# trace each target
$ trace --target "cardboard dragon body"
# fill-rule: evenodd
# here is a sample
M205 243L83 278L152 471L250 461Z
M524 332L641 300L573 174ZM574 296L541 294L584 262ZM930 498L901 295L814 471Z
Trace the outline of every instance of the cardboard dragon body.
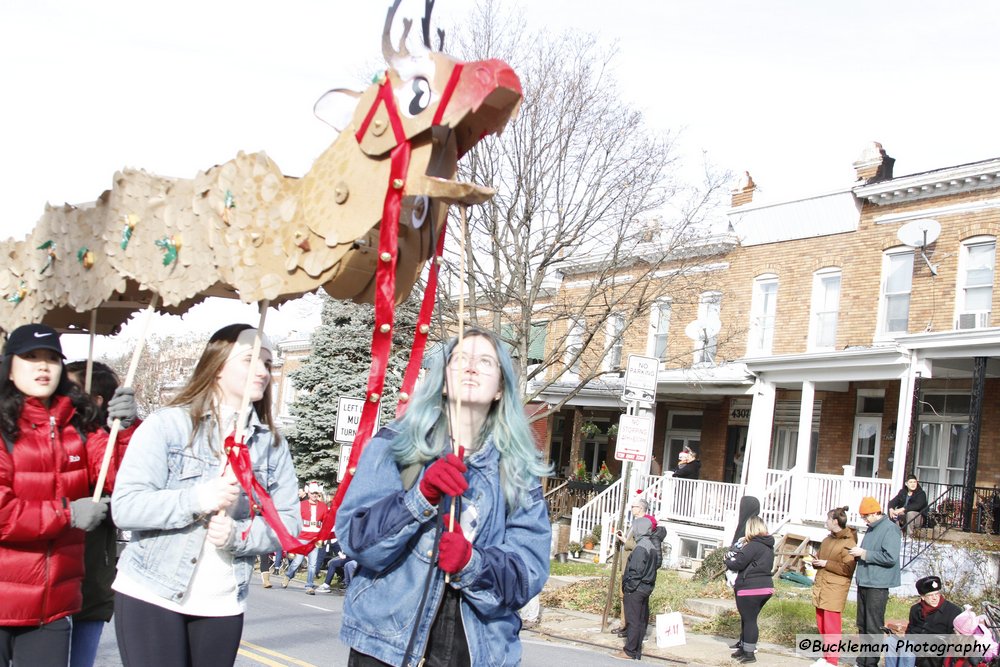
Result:
M486 135L500 132L515 112L521 99L520 81L510 67L497 59L464 63L429 48L429 8L423 20L423 45L410 51L406 45L411 22L405 19L398 47L393 48L390 33L400 1L389 7L381 41L388 67L364 93L331 90L317 103L316 112L341 132L303 178L287 177L265 153L245 154L199 173L192 179L167 178L128 168L115 174L112 189L88 206L48 208L44 220L44 230L76 229L71 238L49 238L61 251L53 253L40 248L48 231L36 231L28 241L6 249L7 258L23 257L29 264L9 267L0 279L4 300L0 308L0 329L22 320L20 309L36 321L37 304L55 303L88 309L110 297L121 284L109 270L159 294L165 306L176 305L200 295L236 296L245 302L290 298L323 286L333 297L374 302L376 264L387 259L378 244L381 225L399 223L395 256L395 301L405 298L434 249L450 203L480 204L493 195L489 188L453 181L458 159ZM70 262L89 233L86 260L40 274L36 268L41 262ZM386 203L395 196L395 209Z

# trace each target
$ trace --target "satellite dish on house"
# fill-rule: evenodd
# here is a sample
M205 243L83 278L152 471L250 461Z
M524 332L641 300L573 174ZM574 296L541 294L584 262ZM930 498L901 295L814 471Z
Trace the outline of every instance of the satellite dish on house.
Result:
M897 232L898 239L905 245L916 248L923 248L937 240L940 235L941 230L941 226L939 222L933 219L926 218L911 221L902 226Z
M707 355L709 364L713 362L712 353L709 344L710 340L720 332L721 328L721 322L717 316L713 314L703 317L701 317L689 323L685 328L685 333L688 337L702 345L703 352Z
M911 221L902 226L897 232L897 237L903 244L920 250L920 255L924 260L933 276L937 276L937 265L932 265L926 254L925 248L936 241L940 235L941 226L938 221L928 218L924 218Z
M694 341L706 341L715 336L721 329L721 321L716 317L705 317L696 319L688 324L685 329L685 334Z

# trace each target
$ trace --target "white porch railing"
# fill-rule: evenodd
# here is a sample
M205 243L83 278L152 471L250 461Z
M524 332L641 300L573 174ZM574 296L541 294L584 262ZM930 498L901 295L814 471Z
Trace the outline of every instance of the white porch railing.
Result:
M583 542L583 538L592 532L595 526L601 525L600 545L599 546L600 562L604 563L612 548L611 534L621 506L624 481L620 478L582 507L572 509L569 541L574 542ZM632 516L628 513L626 520Z
M853 477L853 467L845 466L844 475L807 473L796 476L795 497L793 498L793 471L768 470L765 477L766 489L760 498L762 518L772 533L777 533L791 520L825 522L827 511L834 507L848 506L848 520L854 526L862 523L857 510L863 496L874 496L885 510L893 493L890 480ZM650 476L640 478L641 495L650 502L652 514L660 520L685 523L721 529L730 530L737 519L739 501L745 490L741 485L705 480L675 479L671 476ZM612 535L622 504L623 483L619 479L581 508L572 509L570 541L581 542L596 526L601 525L599 560L604 563L613 551ZM630 526L631 512L625 511L625 527Z
M671 476L649 476L640 478L641 495L650 502L650 512L660 520L689 523L722 529L735 515L742 492L740 485L704 480L675 479ZM580 508L574 508L571 513L570 541L582 542L582 538L591 533L596 525L601 525L599 552L600 562L605 562L612 552L613 544L611 537L621 508L623 488L622 480L618 480L607 489ZM625 528L630 525L632 517L631 512L625 511Z
M887 479L853 477L853 467L845 466L845 475L825 475L812 473L803 475L805 491L803 499L805 503L802 513L802 520L824 522L828 511L835 507L848 507L848 522L853 525L859 525L863 523L857 511L862 497L871 496L878 500L885 512L888 508L888 503L894 494L891 480Z
M768 470L766 477L766 489L759 500L761 505L760 516L763 520L772 534L777 533L780 529L791 518L792 498L792 471L782 471Z
M723 528L730 516L737 511L741 489L740 485L706 480L676 479L669 476L646 476L643 496L650 501L653 515L661 519L699 524L712 527Z

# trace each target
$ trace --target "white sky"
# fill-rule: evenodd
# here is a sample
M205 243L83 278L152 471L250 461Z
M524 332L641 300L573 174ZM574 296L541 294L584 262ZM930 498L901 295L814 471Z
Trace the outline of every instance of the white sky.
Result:
M653 126L683 130L684 150L691 156L706 150L710 161L737 174L748 169L767 198L787 198L845 188L854 179L851 164L869 141L879 140L896 162L897 175L1000 156L997 127L1000 3L984 0L955 3L921 0L840 0L836 2L715 0L681 1L509 0L536 27L580 29L619 45L617 73L625 99L643 109ZM154 3L143 0L3 0L0 4L0 200L0 237L23 237L40 217L45 203L90 202L111 185L114 171L130 165L168 176L187 176L246 151L265 150L287 174L301 175L332 140L332 131L312 116L312 103L329 87L360 85L380 64L380 35L388 0L286 0L178 0ZM235 320L256 322L253 306L213 305L156 327L212 329ZM437 0L436 16L445 26L463 14L471 0ZM292 316L269 317L269 333L280 335L297 326ZM423 2L404 0L402 14L417 17Z

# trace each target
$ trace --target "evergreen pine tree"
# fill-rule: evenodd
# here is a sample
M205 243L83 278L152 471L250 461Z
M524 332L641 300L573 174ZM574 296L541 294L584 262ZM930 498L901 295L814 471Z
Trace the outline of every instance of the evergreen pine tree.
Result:
M328 488L336 481L342 445L334 442L339 397L365 398L371 358L371 340L375 323L374 306L333 299L323 294L324 300L320 325L311 336L312 351L301 366L289 376L298 393L290 411L296 418L294 430L286 433L299 479L303 482L314 479L322 482ZM392 350L386 375L381 424L385 425L394 418L399 388L405 371L420 305L418 296L415 292L407 301L396 307Z

